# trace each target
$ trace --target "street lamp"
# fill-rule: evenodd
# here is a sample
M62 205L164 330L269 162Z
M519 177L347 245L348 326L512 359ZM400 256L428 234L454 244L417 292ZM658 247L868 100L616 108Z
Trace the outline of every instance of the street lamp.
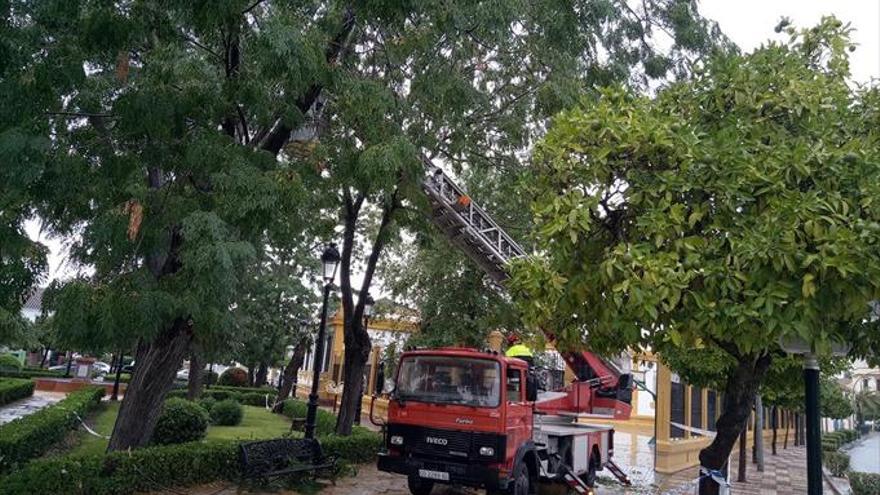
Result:
M812 495L821 495L823 487L822 478L822 464L820 414L820 368L818 358L812 345L808 342L798 337L792 338L780 338L779 343L782 349L791 354L799 354L803 356L803 374L805 389L805 407L807 458L807 494ZM832 356L844 356L848 354L851 346L847 344L832 343Z
M328 301L340 259L339 253L334 244L328 244L321 256L324 282L323 300L320 321L318 337L316 342L311 391L309 397L305 427L304 438L313 440L315 432L318 403L318 392L321 368L323 361L324 346Z
M364 300L364 308L363 312L364 318L364 327L365 331L369 331L369 320L373 313L375 301L367 292L367 294ZM361 425L362 406L362 402L365 383L363 379L359 389L359 393L357 397L357 407L354 419L354 424Z

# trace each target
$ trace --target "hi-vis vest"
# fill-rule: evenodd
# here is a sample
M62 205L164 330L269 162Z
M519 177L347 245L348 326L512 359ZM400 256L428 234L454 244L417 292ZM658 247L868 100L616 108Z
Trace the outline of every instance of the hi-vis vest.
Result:
M531 352L530 348L522 344L517 344L512 346L506 351L505 355L508 357L533 357L532 350Z

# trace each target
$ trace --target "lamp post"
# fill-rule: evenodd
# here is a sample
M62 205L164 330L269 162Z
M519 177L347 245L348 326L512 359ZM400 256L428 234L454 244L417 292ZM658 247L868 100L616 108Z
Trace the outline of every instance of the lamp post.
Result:
M375 302L373 298L367 293L364 303L364 327L365 331L369 331L369 320L372 315ZM354 424L361 425L362 406L363 392L364 392L365 380L362 379L359 390L359 393L357 397L357 405L356 414L354 420Z
M819 382L820 372L818 358L812 345L808 342L797 337L780 338L779 345L787 353L803 355L803 374L805 389L805 407L807 462L807 495L821 495L823 490L822 475L822 460L821 443ZM831 354L835 356L846 356L851 348L851 344L832 343Z
M822 495L822 464L820 418L819 380L820 372L818 359L814 353L806 353L804 359L805 407L806 425L807 459L807 486L809 495Z
M324 290L318 337L316 341L311 392L310 392L305 425L304 438L313 439L315 434L316 418L318 406L318 393L321 369L323 359L327 311L328 302L340 257L339 253L334 244L328 244L321 256L321 260L323 268Z

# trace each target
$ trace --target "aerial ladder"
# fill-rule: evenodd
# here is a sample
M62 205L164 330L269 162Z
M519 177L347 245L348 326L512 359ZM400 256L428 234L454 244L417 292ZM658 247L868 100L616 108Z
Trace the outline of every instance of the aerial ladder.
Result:
M508 278L507 265L513 260L527 255L520 245L506 233L484 209L480 206L440 168L434 165L424 154L421 159L425 172L422 188L430 203L432 221L449 240L460 249L473 261L500 287ZM574 412L581 415L623 419L630 418L633 381L630 373L622 372L619 367L588 350L561 352L562 357L576 376L576 381L569 385L567 393L559 394L558 399L543 402L541 407L547 412L562 414ZM551 331L544 330L550 340L555 339Z

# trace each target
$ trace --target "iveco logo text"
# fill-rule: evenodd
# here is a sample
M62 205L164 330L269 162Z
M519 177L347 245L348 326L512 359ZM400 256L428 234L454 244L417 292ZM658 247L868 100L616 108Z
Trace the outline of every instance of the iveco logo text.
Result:
M455 422L458 424L473 424L473 419L467 418L456 418Z
M432 444L444 446L448 444L448 440L444 438L432 437L429 436L425 439L427 443Z

